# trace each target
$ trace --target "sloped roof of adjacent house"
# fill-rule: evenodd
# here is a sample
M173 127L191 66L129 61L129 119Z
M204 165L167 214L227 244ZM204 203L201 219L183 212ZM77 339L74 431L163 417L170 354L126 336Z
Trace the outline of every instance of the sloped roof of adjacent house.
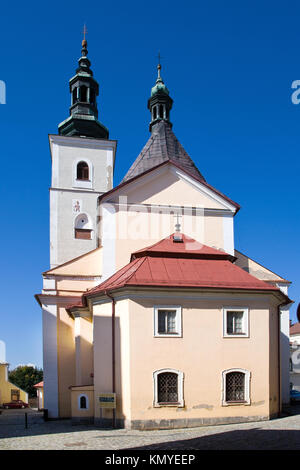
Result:
M290 335L293 335L300 334L300 322L296 323L291 326L290 327Z
M118 271L101 284L83 294L81 302L68 307L67 310L85 306L87 298L125 287L156 287L179 288L199 288L232 289L272 292L279 294L287 304L291 302L278 288L256 278L237 266L232 262L235 258L231 255L219 250L206 246L183 234L178 235L181 241L175 241L174 236L179 234L173 234L151 246L132 254L131 262Z
M44 386L44 382L42 381L34 385L35 388L43 388Z
M132 178L142 174L146 171L157 166L167 161L172 161L200 181L205 181L203 176L178 140L173 132L170 124L162 120L154 126L151 136L123 179L122 183Z

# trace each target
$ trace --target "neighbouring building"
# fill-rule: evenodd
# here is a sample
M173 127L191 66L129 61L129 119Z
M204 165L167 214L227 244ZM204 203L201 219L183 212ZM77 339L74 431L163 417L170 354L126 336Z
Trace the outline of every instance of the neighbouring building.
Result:
M9 363L5 362L0 362L0 407L3 406L3 403L8 403L14 401L22 400L23 402L28 403L28 394L20 388L12 383L8 379L8 369Z
M148 104L151 118L149 139L119 185L112 185L117 141L109 139L109 132L98 119L97 95L100 90L91 70L84 39L78 69L69 82L72 102L69 117L58 126L58 135L49 135L52 163L52 179L50 191L50 269L43 273L43 290L36 297L41 306L43 318L44 406L52 417L72 417L75 422L94 422L102 426L113 425L139 429L165 428L269 419L279 414L283 403L289 403L289 282L236 249L234 241L234 218L240 208L238 204L210 185L173 133L170 113L173 101L160 75L161 65Z
M40 410L44 409L44 392L43 387L44 389L44 385L43 381L40 382L34 385L34 388L36 388L37 394L37 399L38 409Z
M300 391L300 322L290 325L290 388L296 390ZM298 312L298 319L300 315L300 305L299 303Z

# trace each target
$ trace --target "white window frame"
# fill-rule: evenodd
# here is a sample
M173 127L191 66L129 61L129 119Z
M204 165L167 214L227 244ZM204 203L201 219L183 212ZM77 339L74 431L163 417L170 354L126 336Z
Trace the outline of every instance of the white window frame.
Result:
M84 157L80 158L77 158L73 163L73 179L72 183L73 187L78 188L89 189L93 189L94 185L94 177L93 166L90 160ZM88 165L89 169L89 180L78 180L77 177L77 166L79 162L84 162Z
M78 409L81 410L88 410L89 408L89 400L87 395L83 393L78 396ZM86 408L81 408L80 403L80 401L81 397L85 397L86 399Z
M223 337L238 338L248 338L249 336L249 308L247 307L223 307ZM227 313L231 311L242 312L243 312L243 334L239 334L227 333Z
M233 368L222 371L222 406L240 406L249 405L251 404L250 395L250 384L251 372L248 370L240 368ZM228 373L232 373L233 372L240 372L244 374L245 376L244 402L227 402L226 399L226 377Z
M154 306L154 337L166 337L170 338L175 337L182 337L182 307L177 305L178 306L170 305L160 305L158 306ZM158 314L159 310L172 310L176 311L176 333L159 333L158 330Z
M154 396L153 407L157 408L164 407L184 407L183 383L184 381L184 373L178 370L169 368L164 369L156 370L153 374ZM168 372L177 374L178 380L178 402L174 403L164 403L162 404L158 402L158 376L162 373L168 373Z

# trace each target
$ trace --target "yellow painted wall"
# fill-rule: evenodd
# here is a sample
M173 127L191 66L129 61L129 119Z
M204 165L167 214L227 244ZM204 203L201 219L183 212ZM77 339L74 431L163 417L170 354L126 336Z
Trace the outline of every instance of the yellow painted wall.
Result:
M89 385L93 384L93 377L90 375L93 374L94 369L93 364L94 357L93 356L93 326L92 322L84 318L77 317L75 320L75 337L76 359L76 385Z
M94 378L95 400L95 418L112 418L112 410L102 410L102 416L101 416L97 398L100 393L108 393L112 392L112 323L111 319L112 311L112 304L110 302L100 305L94 305L93 310L94 336ZM131 407L130 390L130 340L128 300L127 299L116 302L115 321L115 344L116 378L117 410L117 418L130 419Z
M277 282L284 281L284 279L271 271L240 252L237 250L235 250L235 255L237 258L235 264L248 272L252 275L262 280L277 281Z
M179 178L171 169L166 168L166 171L160 171L158 176L138 186L133 185L126 190L128 197L128 203L158 204L194 206L199 205L204 207L217 209L224 208L223 205L204 193L199 191L197 188Z
M89 418L94 416L94 386L80 386L78 387L74 387L69 391L71 400L72 417L83 418ZM80 409L78 405L78 398L83 394L88 397L88 409Z
M153 244L168 236L175 231L175 222L174 211L178 213L178 206L184 214L180 217L181 231L187 235L206 245L220 249L225 249L227 243L223 220L224 213L219 210L227 210L229 208L180 178L170 169L166 168L165 171L145 183L134 183L112 195L108 202L114 207L116 224L115 245L116 271L129 262L131 254L135 251ZM102 232L102 242L105 246L105 233ZM105 225L101 222L101 232ZM159 205L168 207L159 209ZM211 211L205 212L204 208ZM172 208L167 206L176 206Z
M11 390L19 390L20 394L20 400L25 401L23 402L28 403L28 394L24 391L15 385L9 382L8 379L8 364L4 363L0 363L0 405L7 402L11 402Z
M223 338L222 332L223 316L222 312L223 302L209 301L182 301L183 338L155 338L153 332L153 302L148 300L130 303L130 313L132 329L130 338L131 360L132 419L163 419L206 418L242 416L269 416L269 346L268 342L269 310L267 306L262 309L256 301L232 301L229 295L225 305L245 307L250 307L249 317L250 321L250 338ZM184 372L184 408L153 408L153 372L163 368L172 368ZM251 405L222 406L222 371L232 368L241 368L251 371ZM170 305L169 299L158 303Z
M67 313L64 307L58 307L57 327L58 339L58 382L59 404L59 417L71 417L71 411L70 392L69 387L75 384L75 346L74 325L74 321Z
M117 418L128 420L146 420L211 418L256 417L268 419L271 414L277 412L278 395L276 350L277 346L275 313L269 296L262 296L224 293L220 299L207 294L202 298L180 300L179 292L171 298L151 299L148 292L148 298L142 299L116 301L116 330L120 338L120 348L116 348L117 406ZM101 392L111 392L111 304L94 305L94 334L99 340L94 352L99 361L95 363L95 396ZM153 407L154 391L153 372L165 368L170 368L184 372L184 407ZM222 371L232 368L240 368L250 371L250 405L222 406ZM154 305L182 305L182 327L183 337L161 338L154 337ZM249 307L249 338L223 338L223 307ZM95 416L100 417L95 398ZM111 411L105 411L102 417L111 417ZM270 333L273 339L269 342Z

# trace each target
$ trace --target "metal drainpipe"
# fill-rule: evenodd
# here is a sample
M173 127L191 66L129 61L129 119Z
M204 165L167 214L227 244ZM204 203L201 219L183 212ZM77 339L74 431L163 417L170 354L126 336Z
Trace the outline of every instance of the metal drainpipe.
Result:
M115 387L115 358L115 299L107 292L109 291L105 291L105 294L111 299L112 303L112 392L116 394ZM116 410L117 409L113 408L113 428L116 428Z

